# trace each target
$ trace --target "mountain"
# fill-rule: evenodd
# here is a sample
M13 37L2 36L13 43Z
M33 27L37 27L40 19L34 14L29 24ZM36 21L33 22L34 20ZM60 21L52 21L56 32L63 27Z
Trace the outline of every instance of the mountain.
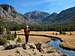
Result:
M70 21L75 21L75 7L73 7L68 9L67 9L60 12L58 15L57 21L59 21L61 23L66 23L67 22L68 23Z
M50 14L45 12L35 11L29 12L23 15L29 20L27 21L31 22L29 24L33 26L32 28L35 28L35 26L39 26L36 28L41 29L46 28L43 30L49 30L47 29L52 30L52 29L61 30L61 26L63 31L64 30L72 30L70 29L75 30L75 7L71 7L73 8L69 8L62 11L58 14L54 12L55 13Z
M43 23L47 24L51 24L55 22L58 14L54 12L54 13L51 14L42 20Z
M12 22L13 21L19 24L21 24L25 23L25 19L23 15L17 12L14 8L14 7L11 6L7 4L0 4L0 20L7 21L11 21Z
M27 24L30 25L31 29L34 30L61 30L62 27L62 30L75 30L75 7L69 8L62 11L58 14L54 12L55 13L50 14L46 12L38 11L32 11L24 14L24 15L17 12L14 8L14 7L11 6L7 4L0 4L0 27L3 23L4 25L7 24L6 27L9 23L11 27L12 26L15 26L12 24L22 24L23 26Z
M16 11L15 8L10 5L6 4L0 4L0 34L4 29L5 27L7 31L8 30L16 30L14 29L18 30L24 27L25 24L26 26L26 20L24 16L24 15L21 14Z
M49 13L38 11L34 11L26 13L23 15L27 18L30 23L36 22L39 23L37 22L42 22L42 20L48 16L49 16Z
M57 24L57 23L63 27L65 29L71 30L69 29L75 30L75 7L71 7L73 8L69 8L60 12L57 17L55 24Z
M41 29L42 31L43 22L41 21L45 19L43 18L47 18L45 17L49 16L49 13L40 11L34 11L26 13L23 15L25 16L27 20L27 24L29 24L32 30L40 30Z

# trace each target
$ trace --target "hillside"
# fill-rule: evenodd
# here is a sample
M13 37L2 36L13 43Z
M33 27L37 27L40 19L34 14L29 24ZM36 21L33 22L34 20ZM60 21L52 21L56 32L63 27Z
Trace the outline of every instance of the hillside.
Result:
M29 20L30 23L29 23L32 26L33 29L35 27L35 28L37 27L37 29L34 30L40 29L40 30L75 30L75 7L69 8L60 12L59 14L58 14L54 12L55 13L49 14L45 12L40 12L38 11L36 12L37 11L29 12L29 13L24 14L24 16L26 16L27 19ZM36 26L36 27L35 26ZM62 28L62 29L61 29Z
M14 7L11 6L6 4L0 4L0 20L2 20L7 21L5 20L9 21L13 21L19 24L25 23L25 19L23 15L17 12L14 8Z
M75 30L75 7L74 7L61 11L58 15L57 22L61 23L64 28L70 30Z
M0 29L3 28L14 29L16 27L21 27L21 25L25 25L26 21L25 17L23 17L25 16L21 14L16 11L15 8L10 5L6 4L0 4Z
M33 11L31 12L26 13L23 15L27 18L25 19L28 19L29 23L34 23L35 22L39 23L40 22L45 18L48 16L49 16L49 14L45 12L39 11Z

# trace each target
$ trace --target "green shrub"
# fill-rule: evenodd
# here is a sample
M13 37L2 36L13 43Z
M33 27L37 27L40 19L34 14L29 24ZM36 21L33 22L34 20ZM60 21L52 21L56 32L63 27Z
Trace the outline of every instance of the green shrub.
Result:
M67 34L63 31L58 32L61 34Z
M7 40L14 40L15 38L13 34L9 34L6 36Z
M6 44L8 40L14 40L15 39L14 34L9 34L3 35L5 34L1 34L0 37L0 45Z
M9 34L5 35L2 35L1 37L6 39L9 40L14 40L15 38L13 34Z
M7 43L7 39L0 37L0 45L3 45Z
M22 42L21 38L18 37L17 42L20 43Z

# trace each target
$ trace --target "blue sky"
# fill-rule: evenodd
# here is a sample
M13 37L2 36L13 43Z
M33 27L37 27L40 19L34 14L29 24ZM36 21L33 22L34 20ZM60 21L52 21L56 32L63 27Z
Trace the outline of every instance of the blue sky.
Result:
M37 10L38 11L44 11L49 13L56 12L58 13L63 10L68 8L73 7L75 6L75 0L0 0L0 4L4 4L2 3L7 4L9 4L13 6L14 8L15 6L15 9L19 12L24 14L24 13Z

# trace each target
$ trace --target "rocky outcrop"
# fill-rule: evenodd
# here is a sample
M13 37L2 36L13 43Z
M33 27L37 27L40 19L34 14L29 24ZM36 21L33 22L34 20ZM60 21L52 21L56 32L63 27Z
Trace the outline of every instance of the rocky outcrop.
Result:
M29 54L27 55L26 56L30 55L28 56L62 56L62 54L56 49L52 47L47 44L43 43L29 43L25 45L26 49L24 49L24 53L25 52ZM20 52L19 52L20 54L22 53ZM18 49L18 51L19 51L19 50ZM23 55L22 54L22 56L23 56Z
M52 47L47 44L43 43L27 43L29 44L25 44L25 48L27 49L23 49L22 47L18 47L14 49L8 50L4 50L0 51L0 55L1 54L0 56L2 56L2 55L5 56L10 56L8 55L12 56L63 56L58 50ZM4 53L7 54L7 55L2 54ZM14 45L14 44L13 43L13 45Z

